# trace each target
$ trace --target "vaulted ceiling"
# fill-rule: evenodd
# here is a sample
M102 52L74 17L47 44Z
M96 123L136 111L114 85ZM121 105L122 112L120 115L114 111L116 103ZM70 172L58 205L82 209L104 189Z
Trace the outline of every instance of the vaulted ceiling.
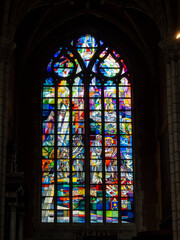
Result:
M7 38L15 42L17 47L21 49L20 55L23 55L23 60L29 56L32 51L37 49L43 41L51 36L58 39L63 34L71 34L81 29L85 29L87 26L93 30L94 29L110 36L113 35L118 35L125 39L129 39L136 44L146 58L150 65L152 65L153 60L153 51L157 49L159 41L171 35L175 34L180 24L180 17L178 14L178 10L180 13L180 2L177 0L145 0L86 0L16 0L4 0L1 6L0 15L1 26L0 33L3 38Z

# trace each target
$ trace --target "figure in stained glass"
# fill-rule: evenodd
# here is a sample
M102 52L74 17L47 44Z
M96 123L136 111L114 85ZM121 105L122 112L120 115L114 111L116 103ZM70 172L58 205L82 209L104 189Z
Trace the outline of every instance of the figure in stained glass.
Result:
M91 145L91 159L102 159L102 136L100 135L96 135L96 137L94 141Z
M47 75L43 83L42 106L42 146L41 150L42 154L42 222L71 223L85 223L85 221L92 223L123 223L133 222L134 215L133 210L133 161L131 99L131 85L129 81L129 74L123 59L121 59L121 55L105 43L89 34L74 38L62 47L58 49L49 62L47 69ZM120 217L118 210L122 209Z

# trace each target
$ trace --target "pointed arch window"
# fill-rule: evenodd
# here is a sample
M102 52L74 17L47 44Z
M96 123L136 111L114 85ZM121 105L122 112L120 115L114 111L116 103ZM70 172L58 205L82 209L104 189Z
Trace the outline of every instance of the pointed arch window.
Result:
M42 91L42 114L43 118L42 125L42 198L41 222L72 223L128 223L134 221L134 214L133 207L134 203L133 188L133 163L132 142L131 91L130 76L124 61L119 53L109 47L106 43L91 35L87 34L80 37L75 38L59 48L50 61L47 67L46 77L43 82Z

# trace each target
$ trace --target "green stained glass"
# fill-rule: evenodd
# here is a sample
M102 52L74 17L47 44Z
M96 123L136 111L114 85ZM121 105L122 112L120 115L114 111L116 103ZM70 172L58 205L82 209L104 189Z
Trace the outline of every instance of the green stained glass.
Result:
M89 99L89 109L92 110L97 110L101 109L101 99L99 98L91 98L93 99Z
M42 161L42 169L43 173L45 171L54 171L54 160L44 159Z
M43 87L43 97L46 98L50 98L55 97L55 87L54 87L48 86L50 87Z
M58 98L58 103L57 108L61 110L65 110L69 109L69 105L70 103L69 98Z
M120 71L120 66L118 62L116 62L116 61L112 56L110 53L100 64L100 71L104 76L109 77L115 77Z
M80 98L72 98L72 109L74 110L75 109L80 110L84 109L84 99Z
M45 223L72 224L88 222L93 224L104 223L130 223L134 222L134 199L133 186L134 182L133 163L133 138L131 86L130 76L125 62L120 54L109 46L103 41L90 34L86 34L80 37L77 37L66 43L55 52L48 64L47 69L47 75L43 81L42 92L42 136L41 140L42 168L41 222Z
M69 88L64 86L60 86L62 87L58 87L58 97L69 97L70 95L69 96L70 93Z
M78 97L79 98L84 97L84 87L79 86L76 86L72 87L72 97Z
M120 86L119 89L119 97L122 98L131 98L131 88L128 86Z

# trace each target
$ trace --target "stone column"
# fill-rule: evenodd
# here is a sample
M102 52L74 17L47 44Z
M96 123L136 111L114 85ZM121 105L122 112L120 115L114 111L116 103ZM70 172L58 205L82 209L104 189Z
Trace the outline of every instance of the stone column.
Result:
M180 39L169 38L161 42L160 46L162 47L165 55L166 65L167 94L168 119L169 148L170 168L171 189L172 209L172 215L173 237L174 240L180 240Z
M16 216L17 218L16 213L17 208L16 204L12 204L14 203L8 205L10 205L10 227L9 232L10 230L9 240L16 240Z
M0 37L0 239L4 240L4 232L5 204L5 183L6 177L5 179L6 173L6 161L7 129L7 120L8 98L8 85L10 73L11 59L12 52L14 48L15 44L11 41L8 39Z
M23 228L24 214L23 212L19 212L18 215L18 240L23 240Z

